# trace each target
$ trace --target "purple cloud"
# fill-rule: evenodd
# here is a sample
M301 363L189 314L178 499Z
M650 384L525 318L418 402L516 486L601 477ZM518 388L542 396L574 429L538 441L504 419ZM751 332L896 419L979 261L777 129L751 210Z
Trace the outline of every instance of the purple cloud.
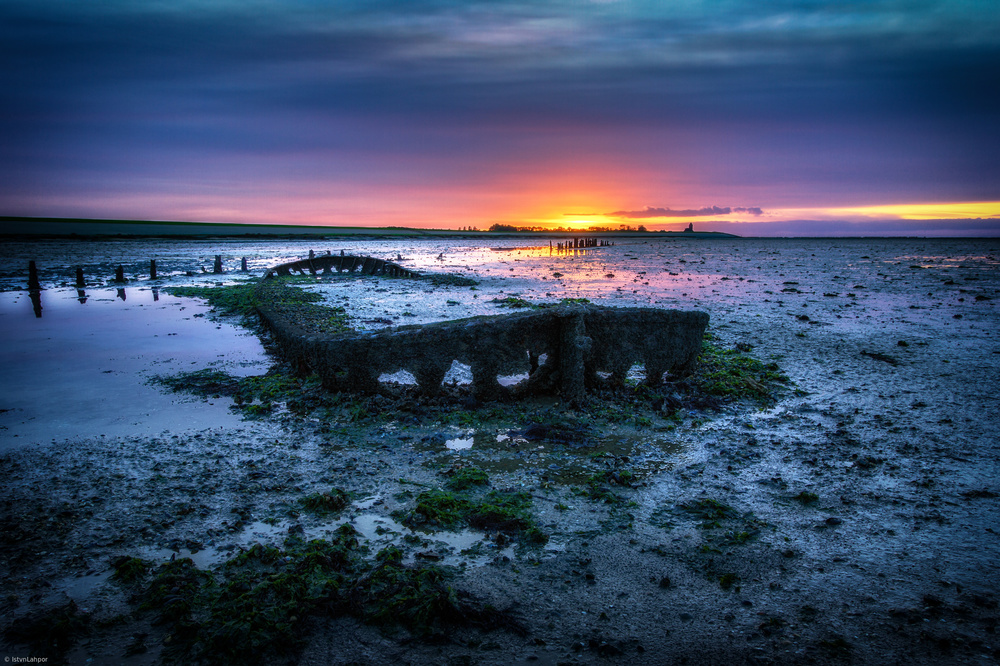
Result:
M709 206L698 209L687 209L675 210L668 208L647 206L644 210L637 210L629 211L623 210L605 214L610 217L631 218L682 217L696 217L728 215L734 212L758 216L763 215L763 210L758 207L739 207L733 208L729 207Z
M710 206L697 209L693 209L673 210L669 208L653 207L647 207L643 210L635 211L617 211L606 214L611 217L638 218L675 217L695 217L719 215L729 215L733 210L729 207Z

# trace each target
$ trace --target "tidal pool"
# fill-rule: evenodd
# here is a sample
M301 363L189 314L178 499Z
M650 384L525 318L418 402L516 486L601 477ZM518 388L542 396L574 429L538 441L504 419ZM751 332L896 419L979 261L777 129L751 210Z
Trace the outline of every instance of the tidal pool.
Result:
M0 449L73 438L149 435L238 425L240 417L229 411L230 400L201 401L179 394L166 394L163 388L148 383L152 377L215 366L235 375L262 374L270 364L258 338L229 323L214 322L205 316L209 309L196 300L175 298L153 288L76 289L56 288L32 292L0 292L0 383L5 387L0 400Z

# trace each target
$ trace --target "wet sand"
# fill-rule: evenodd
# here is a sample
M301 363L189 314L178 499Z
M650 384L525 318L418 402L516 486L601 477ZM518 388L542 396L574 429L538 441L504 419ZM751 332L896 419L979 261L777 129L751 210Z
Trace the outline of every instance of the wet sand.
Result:
M500 250L437 241L358 243L345 249L390 258L403 254L407 268L464 273L481 281L475 289L370 277L313 287L369 328L505 311L492 301L512 296L538 302L583 297L602 304L695 308L711 313L710 329L724 346L749 345L754 358L777 362L793 383L768 410L735 403L716 411L690 411L676 427L653 413L651 424L603 425L585 452L515 440L516 419L446 425L408 413L373 423L332 422L280 412L265 419L241 421L219 411L225 399L185 400L156 391L137 397L137 417L101 438L106 407L87 408L94 420L71 437L57 427L18 431L23 412L0 413L3 458L3 622L72 597L96 617L133 616L123 587L109 580L111 557L136 554L153 559L192 555L208 567L256 541L279 543L293 524L318 538L350 520L373 545L401 544L408 556L432 550L459 572L453 584L519 616L530 634L456 630L445 643L401 640L349 619L317 619L300 663L600 663L613 658L639 663L995 663L1000 646L994 634L998 617L998 423L1000 244L995 240L740 240L735 241L639 242L566 255L508 244ZM530 491L535 518L551 539L543 549L496 543L473 531L411 533L389 514L413 502L399 498L402 480L440 486L440 471L468 462L488 470L494 485ZM94 633L68 653L71 662L155 663L165 636L142 615ZM640 483L620 490L629 506L607 506L572 493L573 480L625 455ZM298 497L333 485L354 493L354 505L336 519L287 514ZM213 282L212 276L182 276L221 251L207 245L178 243L161 249L179 268L166 282ZM308 253L307 245L258 245L227 246L229 256L250 255L259 267ZM679 507L706 498L734 507L740 516L715 531ZM10 251L0 279L13 285L32 247ZM74 260L42 272L51 290L68 281ZM238 329L200 317L183 324L215 332L236 338ZM144 412L179 419L168 432L142 424ZM145 653L121 657L135 632L147 633ZM105 273L119 259L75 247ZM180 410L204 410L201 417L231 419L202 428ZM31 318L27 295L17 295L23 320L5 331L20 330ZM129 378L149 371L138 361L119 370ZM755 533L745 541L724 537L728 529ZM4 655L28 655L24 646L3 645ZM93 378L85 375L63 389L86 387ZM37 423L55 418L39 406ZM129 290L151 288L139 279Z

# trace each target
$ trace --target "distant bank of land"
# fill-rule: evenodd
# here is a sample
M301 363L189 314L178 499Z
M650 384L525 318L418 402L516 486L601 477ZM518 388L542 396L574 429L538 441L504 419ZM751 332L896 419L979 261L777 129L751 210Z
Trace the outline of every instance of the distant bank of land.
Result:
M719 232L686 231L682 232L660 231L479 231L393 227L360 227L209 223L192 222L113 220L66 218L37 218L0 216L0 237L102 237L111 236L134 237L234 237L258 236L295 237L360 236L371 237L569 237L597 236L606 237L636 237L702 239L711 238L739 238L737 235Z

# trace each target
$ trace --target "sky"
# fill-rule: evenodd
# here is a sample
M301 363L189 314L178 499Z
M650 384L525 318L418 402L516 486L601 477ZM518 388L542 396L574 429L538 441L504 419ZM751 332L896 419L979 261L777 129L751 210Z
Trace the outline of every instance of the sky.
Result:
M108 0L0 0L0 215L482 229L497 224L585 229L592 226L726 231L746 235L1000 235L1000 4L993 0L861 0L831 3L806 0L534 1Z

